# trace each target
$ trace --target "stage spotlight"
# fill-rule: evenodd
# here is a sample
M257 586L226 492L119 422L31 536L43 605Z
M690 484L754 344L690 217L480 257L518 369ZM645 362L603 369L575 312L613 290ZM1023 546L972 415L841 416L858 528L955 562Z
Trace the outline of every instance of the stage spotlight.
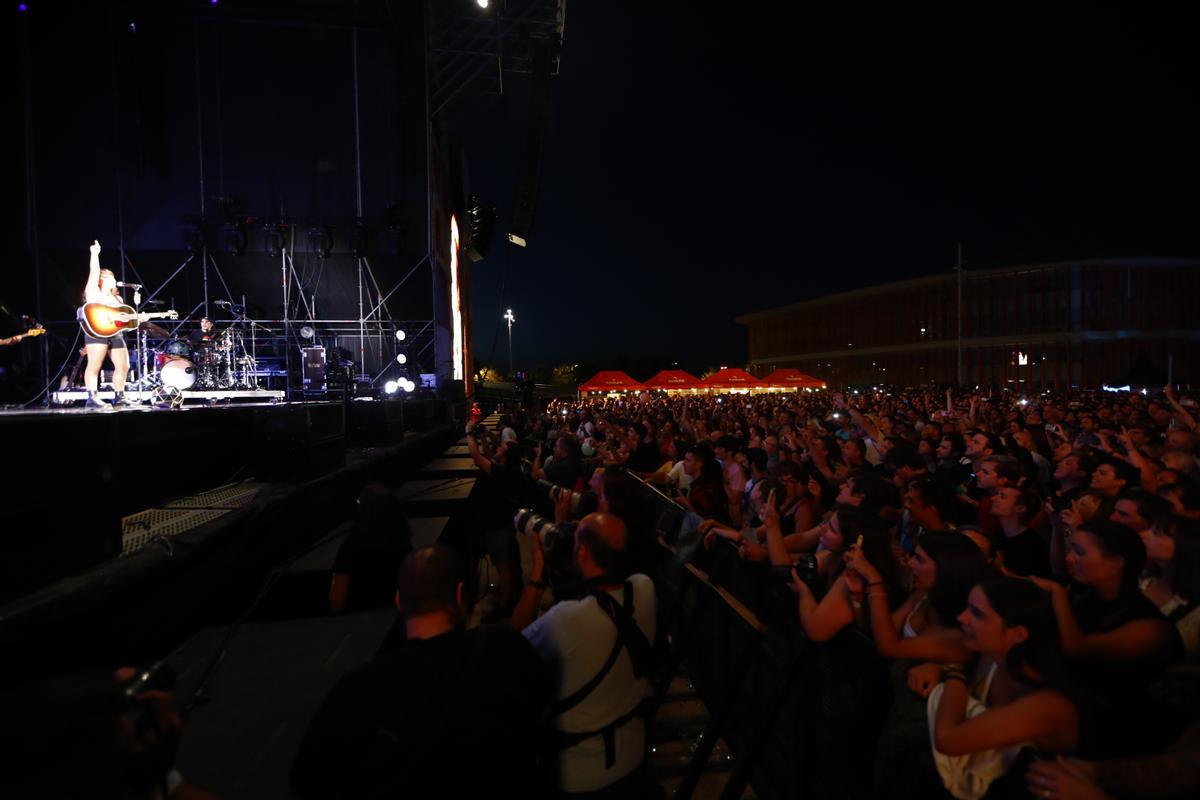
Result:
M283 251L285 244L285 238L283 232L279 226L275 224L266 224L263 230L266 251L271 258L278 258Z
M314 251L321 258L327 258L331 253L333 246L333 234L330 228L322 226L317 226L309 229L308 233L310 250Z
M206 244L205 236L202 228L197 224L184 231L184 242L188 252L192 255L197 255L205 248Z
M409 379L405 379L401 385L401 388L407 393L412 393L415 389L415 383Z
M305 339L313 339L315 335L315 331L314 328L308 325L305 325L301 327L299 332L301 337Z
M247 235L244 226L240 224L234 224L226 227L225 232L225 241L227 252L233 256L239 256L243 254L247 245Z
M487 9L489 6L489 0L476 0L478 6L482 9Z
M396 362L402 365L406 364L407 358L404 353L401 353L396 356Z
M385 383L384 387L384 391L388 394L395 394L399 387L398 381L390 380Z
M396 337L398 341L404 341L406 337L405 331L401 329L396 331Z
M351 249L356 259L365 257L368 247L368 234L365 226L360 219L351 230L350 235Z

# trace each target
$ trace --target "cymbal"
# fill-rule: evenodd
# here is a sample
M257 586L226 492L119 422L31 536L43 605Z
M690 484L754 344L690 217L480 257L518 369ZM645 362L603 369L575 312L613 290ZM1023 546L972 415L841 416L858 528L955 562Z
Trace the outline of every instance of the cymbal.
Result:
M167 330L156 324L150 321L145 321L141 323L149 335L155 338L170 338L170 334Z

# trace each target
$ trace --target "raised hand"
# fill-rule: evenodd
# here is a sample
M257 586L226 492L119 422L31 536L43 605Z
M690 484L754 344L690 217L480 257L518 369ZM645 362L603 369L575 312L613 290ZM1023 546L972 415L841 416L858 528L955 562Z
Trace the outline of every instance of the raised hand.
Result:
M772 527L778 527L780 523L779 513L775 503L776 491L772 489L766 502L763 507L763 522L765 526Z
M89 249L91 255L98 257L101 251L101 246L97 239L92 244Z
M573 493L564 489L558 492L554 502L555 510L555 519L556 523L562 523L570 520L570 509L573 498Z
M868 584L881 582L881 576L877 569L870 563L863 553L861 547L856 544L848 548L844 557L846 568L855 572L865 580Z

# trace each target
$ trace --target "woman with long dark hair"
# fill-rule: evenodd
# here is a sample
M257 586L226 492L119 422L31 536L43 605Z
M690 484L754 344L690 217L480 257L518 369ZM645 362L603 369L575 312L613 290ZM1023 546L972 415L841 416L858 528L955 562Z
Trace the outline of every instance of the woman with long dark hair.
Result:
M1155 727L1146 687L1161 675L1176 646L1173 629L1155 605L1140 590L1138 581L1146 561L1146 549L1138 534L1123 525L1105 520L1093 520L1073 532L1065 563L1072 580L1069 587L1037 578L1030 578L1050 593L1061 636L1062 649L1070 663L1073 680L1092 697L1106 701L1109 707L1098 722L1095 745L1098 756L1140 751L1154 740L1147 733Z
M825 537L826 549L860 549L870 561L877 565L878 584L869 588L856 572L845 569L839 564L825 576L823 586L810 587L793 568L791 588L799 596L798 607L800 620L807 636L814 641L827 641L847 626L863 620L863 611L871 608L861 600L868 588L886 597L888 609L896 608L906 595L900 577L901 571L892 549L890 532L885 523L877 518L848 507L839 507L835 512L837 542ZM767 519L768 543L774 537L782 538L772 520ZM815 593L828 586L819 602ZM826 535L833 534L832 528Z
M1017 757L1027 746L1048 754L1074 753L1081 737L1079 713L1065 690L1066 679L1056 619L1049 596L1028 580L1003 575L987 578L970 591L966 608L959 617L966 647L980 656L972 674L949 667L929 697L930 732L936 764L945 786L955 797L978 798L987 793L992 783L1017 763ZM1023 783L1024 764L1013 770L1013 779Z
M920 537L912 563L913 589L903 604L893 613L886 613L887 593L875 589L884 585L883 577L860 548L851 548L846 555L846 568L856 573L867 588L866 599L871 606L871 625L873 637L880 655L891 658L913 659L940 664L964 663L970 657L957 619L965 607L970 590L984 578L987 566L983 553L973 541L956 532L930 532ZM925 697L933 687L931 681L920 693Z

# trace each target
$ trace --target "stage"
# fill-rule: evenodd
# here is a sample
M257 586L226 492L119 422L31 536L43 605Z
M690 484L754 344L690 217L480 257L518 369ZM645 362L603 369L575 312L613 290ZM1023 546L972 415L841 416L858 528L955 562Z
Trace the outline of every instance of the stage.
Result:
M358 399L347 402L280 402L273 392L258 391L255 396L271 398L216 405L205 402L170 410L144 406L101 411L68 408L20 409L0 411L0 428L9 462L0 509L0 604L12 601L126 555L167 531L225 524L262 502L352 475L361 483L364 471L394 485L459 439L453 420L463 417L463 406L434 398ZM322 501L320 489L303 496L301 505ZM338 513L344 513L357 488L348 497L338 496ZM325 509L315 508L313 520L321 518Z

